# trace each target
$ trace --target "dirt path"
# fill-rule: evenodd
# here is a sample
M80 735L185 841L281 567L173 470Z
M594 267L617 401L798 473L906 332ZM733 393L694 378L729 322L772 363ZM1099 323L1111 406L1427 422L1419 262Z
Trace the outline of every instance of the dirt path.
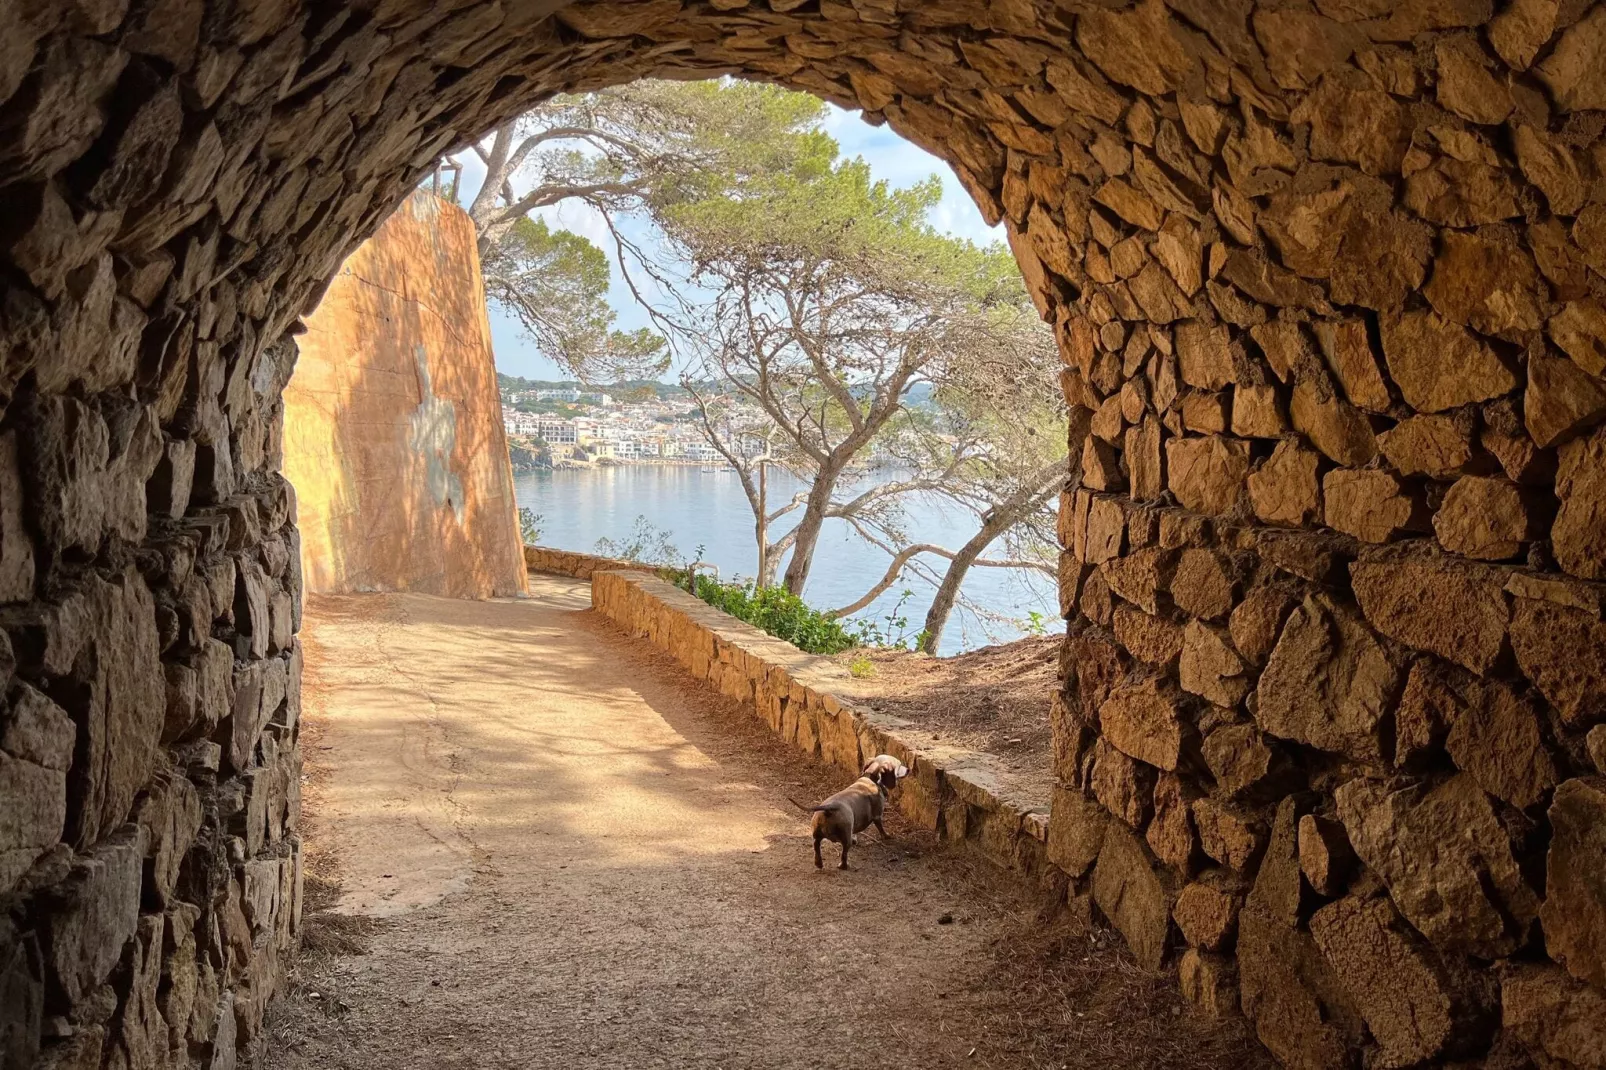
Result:
M1026 1065L1000 1032L999 987L989 976L1033 907L965 851L948 850L894 818L888 845L862 836L852 872L813 869L804 805L839 786L780 745L755 718L696 684L652 648L623 636L589 612L586 585L541 577L530 601L477 603L398 594L312 599L307 614L308 847L314 886L339 884L328 915L308 918L309 953L272 1019L270 1064L284 1068L513 1067L739 1068ZM354 954L327 954L329 933L363 931ZM1100 937L1075 936L1082 960L1105 945Z

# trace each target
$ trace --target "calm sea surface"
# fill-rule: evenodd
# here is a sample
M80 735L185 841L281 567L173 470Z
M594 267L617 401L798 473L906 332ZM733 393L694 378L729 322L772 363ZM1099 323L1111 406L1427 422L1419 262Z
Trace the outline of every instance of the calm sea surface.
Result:
M518 504L543 515L541 543L557 548L594 553L598 538L628 539L639 515L670 535L671 542L688 558L702 545L702 558L717 565L723 578L750 577L757 571L752 514L734 472L705 471L695 466L640 466L516 473L514 482ZM945 630L940 653L947 654L1020 637L1030 610L1042 614L1048 627L1060 628L1053 582L1044 574L1015 569L973 568L963 587L963 595L982 609L981 615L958 606ZM827 610L855 601L883 576L890 557L855 536L844 521L829 520L822 532L804 598L812 605ZM912 540L956 549L975 531L975 517L948 504L921 498L906 505L905 529ZM905 588L914 592L896 613L907 618L910 636L920 629L935 588L906 569L903 580L857 616L886 625ZM802 485L783 472L771 471L769 491L772 510ZM772 541L791 527L793 516L778 522ZM935 567L945 563L926 555Z

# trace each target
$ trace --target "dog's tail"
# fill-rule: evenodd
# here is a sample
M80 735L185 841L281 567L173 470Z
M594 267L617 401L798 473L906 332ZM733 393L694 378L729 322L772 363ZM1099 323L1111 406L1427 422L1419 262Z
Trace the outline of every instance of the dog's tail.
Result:
M822 806L808 806L787 795L788 800L800 810L806 813L812 813L822 811L829 808Z

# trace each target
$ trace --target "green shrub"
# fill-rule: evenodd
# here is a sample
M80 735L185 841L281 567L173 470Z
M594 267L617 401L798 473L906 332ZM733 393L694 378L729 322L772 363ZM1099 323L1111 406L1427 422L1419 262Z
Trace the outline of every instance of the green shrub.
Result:
M818 654L835 654L858 645L858 641L844 629L840 622L808 606L802 599L780 587L757 587L752 583L721 583L710 576L697 576L695 594L709 604L807 652Z

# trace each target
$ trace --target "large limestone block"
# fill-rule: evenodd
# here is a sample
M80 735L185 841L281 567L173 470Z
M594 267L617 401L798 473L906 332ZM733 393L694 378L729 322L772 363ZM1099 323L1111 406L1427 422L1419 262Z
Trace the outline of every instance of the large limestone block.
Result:
M1488 793L1520 809L1536 805L1557 782L1557 772L1540 730L1540 713L1526 695L1503 682L1492 681L1478 688L1476 700L1457 712L1444 743L1456 766L1470 773Z
M1164 770L1176 770L1181 757L1187 729L1180 706L1180 697L1164 678L1152 677L1143 681L1115 689L1099 708L1099 720L1105 739L1123 753L1135 759Z
M1049 862L1074 878L1082 878L1098 859L1109 817L1102 807L1075 789L1057 784L1051 802L1046 855Z
M1520 668L1560 714L1565 724L1581 727L1606 718L1606 625L1595 612L1542 599L1515 597L1510 633L1511 644Z
M1540 915L1548 952L1574 976L1600 989L1606 989L1606 777L1586 777L1566 781L1556 791L1549 812L1553 835L1547 861L1546 896Z
M1539 900L1517 867L1510 842L1484 792L1470 775L1462 774L1431 788L1419 785L1392 791L1377 781L1352 780L1335 792L1339 815L1357 855L1383 880L1404 917L1434 945L1444 950L1492 959L1507 955L1524 942L1526 930L1538 913Z
M1361 1043L1362 1031L1358 1015L1348 1006L1338 982L1308 933L1284 925L1251 903L1240 913L1237 955L1241 1007L1254 1026L1257 1038L1286 1066L1307 1070L1346 1070L1352 1065L1350 1052Z
M122 958L125 945L134 936L139 918L141 862L145 849L144 831L129 825L77 862L66 880L41 894L48 908L41 946L52 992L68 1005L77 1004L101 984Z
M1381 336L1390 374L1408 404L1420 412L1435 413L1509 393L1519 386L1518 378L1490 347L1475 338L1470 332L1430 311L1383 317L1380 322Z
M1218 435L1214 436L1172 438L1166 444L1166 468L1169 487L1183 506L1196 512L1217 515L1232 513L1243 495L1249 467L1249 450L1247 442Z
M1443 960L1405 925L1386 898L1367 900L1351 897L1330 904L1314 913L1310 925L1312 936L1382 1049L1372 1066L1405 1067L1436 1057L1461 1036L1473 1033L1478 1016L1487 1016L1493 985L1466 993L1469 970Z
M1589 579L1606 579L1606 428L1588 437L1568 443L1559 450L1556 490L1561 506L1551 530L1552 547L1558 563L1571 574Z
M1407 645L1439 655L1481 675L1491 669L1504 646L1508 614L1504 590L1504 575L1497 570L1481 567L1461 567L1443 560L1406 559L1359 561L1350 567L1354 592L1367 621L1385 635Z
M1348 756L1360 762L1378 763L1384 759L1381 729L1397 695L1402 675L1378 640L1353 612L1323 596L1312 594L1291 612L1257 685L1256 721L1268 734Z
M1500 993L1502 1025L1520 1038L1531 1051L1549 1058L1543 1065L1584 1070L1606 1070L1606 992L1574 980L1559 968L1532 964L1515 964L1503 973Z
M1162 964L1169 946L1171 896L1158 874L1157 864L1139 838L1126 828L1112 823L1106 830L1092 877L1092 895L1099 908L1124 937L1137 962L1146 969L1157 970Z

